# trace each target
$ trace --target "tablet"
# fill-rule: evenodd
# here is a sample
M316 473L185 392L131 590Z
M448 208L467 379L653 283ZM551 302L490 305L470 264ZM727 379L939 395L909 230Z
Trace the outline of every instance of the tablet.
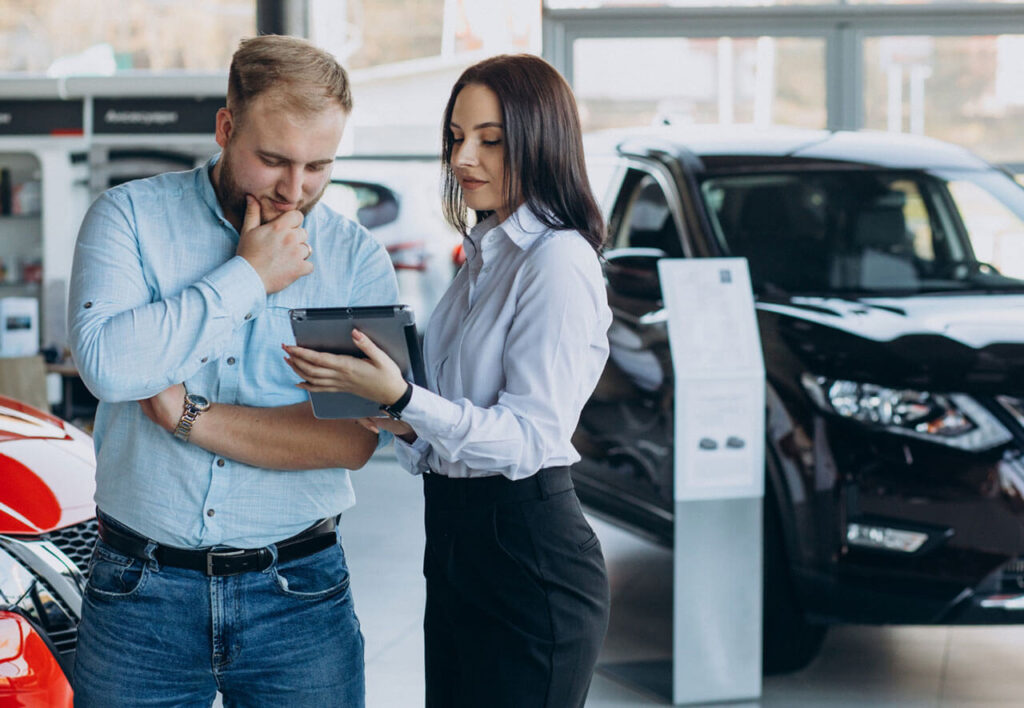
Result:
M290 321L297 345L314 350L366 358L351 339L352 328L358 328L397 363L406 378L420 385L425 384L422 356L412 310L404 305L334 308L290 309ZM382 417L378 403L349 393L330 393L310 392L310 399L315 417L332 419L341 418Z

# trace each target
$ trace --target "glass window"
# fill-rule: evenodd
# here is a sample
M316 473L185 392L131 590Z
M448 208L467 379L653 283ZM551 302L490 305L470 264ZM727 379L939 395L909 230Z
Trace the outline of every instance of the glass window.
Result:
M455 57L470 53L474 62L482 54L513 52L540 53L541 8L539 3L532 6L519 0L348 0L340 3L336 0L306 0L309 8L310 40L335 54L350 69L359 69L423 59ZM441 65L425 67L437 71ZM416 66L403 68L414 73ZM445 81L454 81L456 73Z
M825 83L825 41L817 38L721 38L644 38L582 39L574 41L573 86L579 101L584 130L669 123L751 123L757 125L785 124L818 129L826 126Z
M933 261L935 257L931 219L917 184L912 180L895 180L889 186L893 192L900 194L903 203L902 210L905 228L911 240L911 248L916 258L927 261Z
M398 202L395 194L385 187L371 183L333 180L324 191L323 202L337 212L356 220L365 227L372 229L395 221L398 216Z
M701 190L718 236L731 254L748 258L754 288L761 292L774 290L798 293L871 293L1020 288L1024 283L1013 279L1022 269L1003 271L1003 276L975 259L987 262L1001 270L1000 265L1024 262L1024 191L1000 172L962 172L950 176L890 171L838 172L818 170L793 173L717 176L704 180ZM986 260L982 255L1001 258L999 265Z
M949 183L949 190L956 204L969 235L975 258L979 261L989 264L1005 275L1024 279L1024 220L1020 211L1014 211L991 192L974 182L956 178ZM1018 206L1024 194L1022 189L1021 196L1017 198Z
M905 36L868 38L864 42L865 81L864 92L865 128L921 134L961 144L989 159L1004 162L1024 162L1024 136L1019 129L1024 116L1024 83L1020 79L1020 68L1024 60L1024 35L951 37Z
M664 191L656 179L651 175L633 171L627 178L627 182L635 182L625 213L624 226L614 238L614 248L652 248L661 250L671 257L684 257L679 234Z
M49 0L42 2L23 0L0 0L0 71L38 73L57 75L109 75L117 71L137 69L156 71L178 70L199 71L225 71L240 40L256 34L256 2L251 0L124 0L115 3L98 0Z
M662 8L680 8L708 6L720 7L725 6L762 6L824 4L835 4L841 0L544 0L544 6L550 10L573 9L657 7Z

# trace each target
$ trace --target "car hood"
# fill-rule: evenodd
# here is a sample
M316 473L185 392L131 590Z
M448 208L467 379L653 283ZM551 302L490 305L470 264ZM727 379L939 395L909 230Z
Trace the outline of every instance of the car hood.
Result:
M61 420L9 398L0 396L0 533L35 535L81 522L94 516L95 458L91 437Z
M845 298L796 296L760 301L757 305L767 353L774 335L811 373L853 380L954 392L1024 395L1024 294L943 295L896 297Z

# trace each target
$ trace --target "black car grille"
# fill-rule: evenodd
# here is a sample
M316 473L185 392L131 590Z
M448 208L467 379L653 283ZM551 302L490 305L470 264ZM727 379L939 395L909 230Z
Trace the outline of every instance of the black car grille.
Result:
M76 649L77 639L77 627L61 631L52 631L47 634L59 653L63 654L71 652Z
M1008 562L1002 567L1000 575L998 576L1000 583L1000 591L1007 592L1018 592L1024 588L1024 559L1020 558L1016 558Z
M90 559L97 536L97 520L93 518L81 523L41 535L40 539L52 542L56 546L75 563L83 574L87 571Z

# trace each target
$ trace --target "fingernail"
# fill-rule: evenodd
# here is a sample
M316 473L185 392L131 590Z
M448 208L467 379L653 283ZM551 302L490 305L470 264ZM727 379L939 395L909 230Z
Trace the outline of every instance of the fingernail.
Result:
M352 332L353 338L357 339L361 339L364 336L362 332L357 329L353 328Z

